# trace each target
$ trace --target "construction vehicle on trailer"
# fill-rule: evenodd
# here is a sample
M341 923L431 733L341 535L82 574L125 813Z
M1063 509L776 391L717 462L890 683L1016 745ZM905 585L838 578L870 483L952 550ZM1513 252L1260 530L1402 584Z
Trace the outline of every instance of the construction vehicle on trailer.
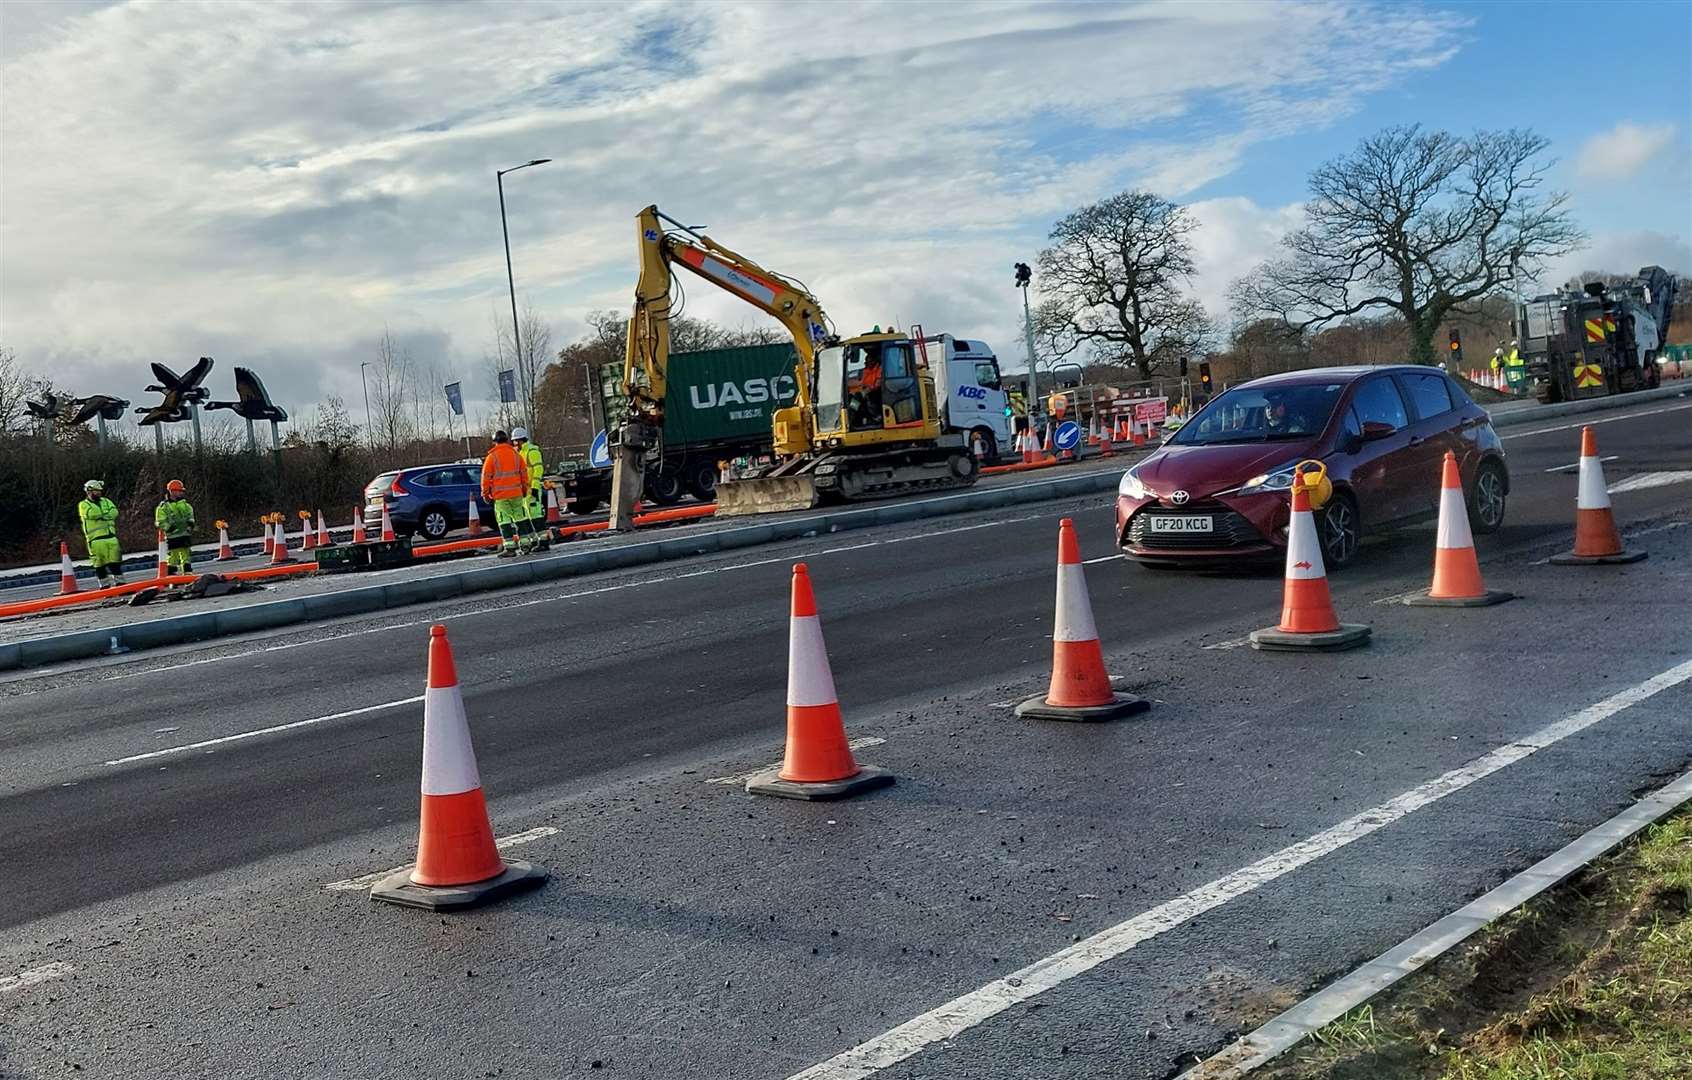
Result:
M1568 289L1521 302L1516 313L1517 338L1530 382L1539 401L1546 404L1656 387L1660 379L1659 357L1677 293L1678 278L1658 266L1643 267L1634 280L1622 284L1588 283L1583 290Z
M967 486L977 480L978 464L962 434L944 432L923 340L898 332L876 332L840 339L819 302L803 283L768 270L650 206L636 216L641 270L628 330L623 383L629 404L612 440L611 528L630 529L648 458L663 451L665 397L668 384L670 320L677 286L672 267L679 265L777 319L792 337L796 354L794 403L773 412L770 461L754 464L716 487L718 514L736 515L810 508L826 498L852 500Z

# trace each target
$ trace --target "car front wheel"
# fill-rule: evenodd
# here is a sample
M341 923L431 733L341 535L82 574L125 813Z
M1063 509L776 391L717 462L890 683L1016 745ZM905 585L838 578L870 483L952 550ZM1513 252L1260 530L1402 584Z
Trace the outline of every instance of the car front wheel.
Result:
M1505 516L1507 492L1507 482L1502 468L1496 462L1488 461L1481 464L1468 496L1468 510L1472 532L1479 534L1490 534L1496 532L1501 526Z
M1326 570L1340 570L1354 560L1360 543L1361 533L1357 506L1350 496L1342 492L1335 492L1315 518Z
M441 507L436 506L427 508L419 517L419 532L427 539L431 541L438 541L444 538L450 530L451 524L445 509Z

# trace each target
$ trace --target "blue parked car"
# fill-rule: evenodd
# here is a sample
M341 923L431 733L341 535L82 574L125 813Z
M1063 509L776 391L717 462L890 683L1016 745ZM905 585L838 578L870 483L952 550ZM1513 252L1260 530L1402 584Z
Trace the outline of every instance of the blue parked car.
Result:
M474 497L483 526L492 528L496 522L492 506L480 493L481 463L457 463L411 467L381 474L365 487L363 515L366 530L373 539L380 536L382 509L385 500L394 530L398 536L416 535L430 542L442 540L451 530L467 528L469 500Z

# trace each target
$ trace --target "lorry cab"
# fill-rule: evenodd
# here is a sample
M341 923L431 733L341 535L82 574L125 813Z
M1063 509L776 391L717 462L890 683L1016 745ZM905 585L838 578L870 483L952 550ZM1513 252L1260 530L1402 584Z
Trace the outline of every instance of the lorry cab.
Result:
M930 366L933 371L943 430L969 436L979 432L986 444L987 458L993 459L1013 445L1012 419L1009 415L1009 396L1004 386L996 356L986 342L956 338L948 333L926 338Z

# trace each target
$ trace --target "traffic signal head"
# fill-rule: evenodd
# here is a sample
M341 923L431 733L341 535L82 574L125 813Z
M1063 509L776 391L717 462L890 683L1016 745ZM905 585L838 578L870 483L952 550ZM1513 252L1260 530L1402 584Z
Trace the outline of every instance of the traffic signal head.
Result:
M1031 282L1031 269L1028 264L1021 262L1014 263L1015 275L1015 282L1018 287L1027 287Z
M1212 377L1211 366L1208 361L1202 361L1199 366L1201 384L1206 391L1209 391L1212 385Z
M1452 328L1450 332L1449 345L1451 360L1457 363L1461 363L1462 359L1462 349L1460 335L1460 331L1456 328Z

